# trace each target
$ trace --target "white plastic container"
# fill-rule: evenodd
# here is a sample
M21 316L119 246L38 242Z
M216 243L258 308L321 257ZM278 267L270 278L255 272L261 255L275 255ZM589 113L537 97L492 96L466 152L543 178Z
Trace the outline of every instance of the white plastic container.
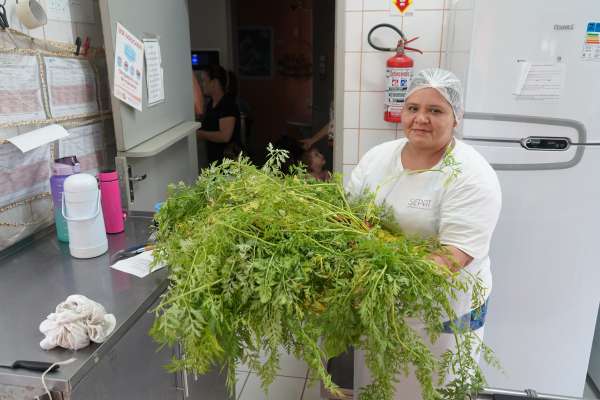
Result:
M71 255L76 258L93 258L103 254L108 250L108 245L103 218L100 195L96 178L92 175L80 173L69 176L65 181L62 203L62 213L68 224L69 238L69 247Z

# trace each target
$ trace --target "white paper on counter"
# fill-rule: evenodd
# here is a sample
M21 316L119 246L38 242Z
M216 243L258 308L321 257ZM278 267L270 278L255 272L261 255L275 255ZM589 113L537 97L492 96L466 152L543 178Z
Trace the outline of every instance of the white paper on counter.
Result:
M70 134L66 129L59 125L53 124L27 133L11 137L6 140L16 146L21 152L25 153L41 146L68 136Z
M161 65L162 62L160 46L158 39L154 38L152 39L143 39L146 64L146 71L148 95L148 105L150 106L158 103L164 101L165 96L164 93L164 76L163 69Z
M151 270L151 264L153 260L152 251L153 250L149 250L132 257L125 259L119 261L111 266L111 268L142 278L157 270L164 268L165 265L161 264L156 266Z
M43 120L47 118L43 107L39 68L36 56L13 54L5 54L0 54L0 68L2 71L2 76L0 80L0 92L3 94L0 97L0 122L10 122L34 120Z
M58 57L44 57L50 104L50 112L53 117L59 117L94 114L99 112L96 94L96 81L94 72L89 62L90 61L77 59Z
M119 23L117 23L114 68L114 87L113 91L115 97L138 110L142 112L142 98L143 66L144 58L143 60L144 49L143 42L138 39Z

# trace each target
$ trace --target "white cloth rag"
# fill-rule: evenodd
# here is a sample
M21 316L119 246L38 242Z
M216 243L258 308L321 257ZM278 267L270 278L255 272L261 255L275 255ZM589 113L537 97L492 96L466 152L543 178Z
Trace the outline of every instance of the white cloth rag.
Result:
M63 302L56 307L56 312L50 314L39 326L40 331L46 336L40 343L42 349L49 350L58 346L62 347L66 349L77 350L88 346L90 342L101 343L111 334L116 325L116 320L113 314L107 314L103 306L81 295L71 295Z

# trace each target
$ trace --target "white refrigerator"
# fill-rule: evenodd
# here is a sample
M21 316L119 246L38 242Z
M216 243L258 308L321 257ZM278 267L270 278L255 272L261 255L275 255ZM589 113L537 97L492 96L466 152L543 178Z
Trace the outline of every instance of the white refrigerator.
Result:
M527 389L553 395L579 397L583 395L600 299L600 41L600 0L581 0L569 2L561 0L476 0L470 54L467 73L466 116L463 127L464 140L484 155L497 171L503 192L503 208L491 247L493 286L484 341L496 352L505 372L485 367L489 387L520 391ZM600 370L596 382L600 387Z

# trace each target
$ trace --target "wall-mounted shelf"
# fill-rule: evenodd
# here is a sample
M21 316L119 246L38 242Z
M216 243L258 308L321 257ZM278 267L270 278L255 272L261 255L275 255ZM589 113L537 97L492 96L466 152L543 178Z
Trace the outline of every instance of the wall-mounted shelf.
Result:
M136 146L129 150L123 152L119 152L119 155L132 158L138 158L151 157L156 155L174 144L185 137L193 133L201 127L201 123L188 121L175 126L156 136Z

